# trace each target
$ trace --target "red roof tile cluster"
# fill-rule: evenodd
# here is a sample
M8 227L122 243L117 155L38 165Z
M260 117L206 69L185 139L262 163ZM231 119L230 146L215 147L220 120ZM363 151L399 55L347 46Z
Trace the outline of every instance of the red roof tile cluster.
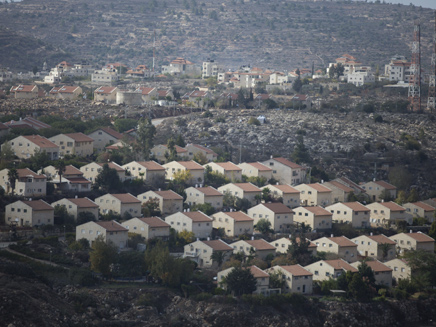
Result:
M53 210L54 212L54 208L43 200L38 200L34 201L20 201L27 205L31 207L33 211L40 211Z
M373 182L384 188L388 190L396 190L397 188L395 186L384 181L377 181Z
M353 192L353 189L339 182L335 181L331 181L325 186L327 187L331 186L329 184L330 184L334 187L335 187L345 192Z
M165 171L165 168L156 162L154 161L143 161L139 162L136 162L140 165L146 168L146 170L151 171Z
M204 170L204 169L201 165L194 161L177 161L177 163L181 165L185 168L189 170Z
M255 278L269 278L269 274L265 272L256 266L254 265L249 267L251 273L254 277Z
M41 148L58 148L58 146L44 137L37 135L31 135L27 136L22 136L26 139Z
M256 186L250 183L232 183L232 184L241 189L245 192L261 192L261 190ZM229 185L228 183L227 185Z
M256 251L265 250L273 250L277 249L275 247L264 240L262 239L258 239L260 240L247 240L243 241L245 242L255 249Z
M161 219L157 217L148 217L144 218L139 218L139 220L140 220L148 225L153 228L171 228L169 227L171 226Z
M31 176L36 179L44 179L48 178L46 176L42 174L38 174L27 168L22 168L24 169L17 169L18 177L20 178L24 178L30 176Z
M366 264L375 272L390 272L394 270L390 268L384 264L377 260L373 260L375 261L366 261Z
M289 214L293 213L293 211L281 202L276 202L274 203L263 203L259 205L262 206L263 206L270 210L276 214Z
M111 195L119 200L123 203L140 203L142 202L135 197L129 193L125 193L123 194L109 194Z
M346 237L344 236L340 236L338 237L332 237L328 238L328 239L337 244L341 247L357 247L357 244L356 244Z
M117 222L115 221L100 221L96 222L93 222L100 226L107 230L107 231L112 232L124 231L128 232L128 229L125 228Z
M200 241L202 242L210 247L215 251L233 251L233 248L228 245L228 244L221 240L211 240L207 241Z
M385 244L396 245L396 242L393 241L386 236L382 234L378 235L366 236L369 238L379 244Z
M343 202L342 204L348 207L354 211L355 212L368 212L371 210L369 209L360 203L356 201L357 202Z
M405 208L391 201L389 202L380 202L379 204L394 212L405 211Z
M317 183L314 183L310 184L305 184L309 187L315 190L320 193L329 193L333 191L327 187L322 185L322 184Z
M412 204L421 208L424 209L425 212L432 212L436 210L436 208L427 204L423 202L416 202L412 203Z
M213 221L210 217L200 211L195 211L193 212L183 212L184 215L189 218L194 222L209 222Z
M242 169L238 167L238 166L233 163L229 161L228 162L224 162L216 163L215 164L219 166L225 170L228 171L242 171ZM208 164L204 165L207 166Z
M404 234L414 239L418 242L422 243L429 242L434 242L435 240L429 236L421 232L416 232L418 233L406 233Z
M303 167L297 164L292 162L287 159L280 157L279 158L275 158L271 159L274 160L280 163L293 169L299 169L303 168Z
M301 266L302 265L296 264L298 265L291 265L279 266L283 269L291 274L296 277L301 276L312 276L313 274Z
M266 187L271 188L275 188L279 190L285 194L298 194L301 192L299 191L293 187L289 186L291 185L284 184L280 184L282 185L269 185Z
M321 207L317 206L314 206L310 207L301 207L307 210L317 216L324 216L329 215L327 216L332 216L332 213L328 211Z
M253 162L251 163L247 163L247 165L249 165L253 167L259 171L272 171L272 169L266 166L261 163L257 162Z
M156 194L160 196L165 200L183 200L183 197L178 194L175 192L171 190L167 190L163 191L152 191Z
M342 259L337 259L335 260L325 260L324 262L332 267L336 270L340 270L339 269L350 271L352 272L356 272L359 270L352 266Z
M225 212L225 214L231 218L236 222L249 221L254 221L254 219L250 217L246 214L241 211L233 211L231 212Z
M96 203L89 199L90 198L84 197L86 198L71 198L65 199L76 205L80 208L97 208L99 207Z
M223 196L223 194L214 188L210 186L206 187L193 188L206 196Z

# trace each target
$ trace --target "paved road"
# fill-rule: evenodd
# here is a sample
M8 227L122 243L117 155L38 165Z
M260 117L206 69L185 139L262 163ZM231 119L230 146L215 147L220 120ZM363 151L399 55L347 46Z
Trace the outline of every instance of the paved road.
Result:
M53 266L60 267L66 269L70 269L63 266L49 261L37 259L26 255L19 252L13 250L9 248L4 248L6 251L22 256L35 261L45 264Z

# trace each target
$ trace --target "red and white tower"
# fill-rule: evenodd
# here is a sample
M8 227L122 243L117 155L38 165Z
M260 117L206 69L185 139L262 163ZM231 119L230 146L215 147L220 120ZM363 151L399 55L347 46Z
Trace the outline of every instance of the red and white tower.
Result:
M427 107L431 112L435 111L436 107L436 10L435 12L435 25L433 37L433 50L431 60L431 72L429 78L429 85L428 98Z
M412 57L410 69L410 74L408 94L409 104L409 110L416 112L421 112L421 94L420 90L421 82L421 64L420 41L420 25L416 23L414 26L414 39L412 45Z

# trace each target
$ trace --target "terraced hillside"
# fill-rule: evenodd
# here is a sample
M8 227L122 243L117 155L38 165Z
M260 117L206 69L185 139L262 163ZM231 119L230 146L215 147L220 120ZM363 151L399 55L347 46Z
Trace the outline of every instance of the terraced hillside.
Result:
M156 56L158 65L164 64L177 55L198 63L210 57L229 67L236 67L245 64L285 70L300 68L322 67L343 53L351 53L366 64L382 65L393 55L402 54L410 57L410 47L414 20L420 20L422 25L422 45L424 65L429 65L433 26L433 11L419 7L411 6L357 2L254 0L224 0L219 2L208 0L132 0L120 1L92 0L26 0L20 3L0 4L0 24L22 35L37 38L72 55L76 59L89 59L96 64L111 61L122 61L132 65L145 63L151 65L152 59L154 30L156 34ZM11 61L12 53L0 57L0 64ZM42 62L47 58L49 64L55 63L55 59L41 55L38 59ZM15 66L26 65L20 60Z

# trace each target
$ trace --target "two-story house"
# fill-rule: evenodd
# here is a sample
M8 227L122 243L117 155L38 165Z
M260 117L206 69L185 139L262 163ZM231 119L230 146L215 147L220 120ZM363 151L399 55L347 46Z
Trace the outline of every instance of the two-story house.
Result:
M370 268L373 272L375 280L375 284L380 286L391 287L392 287L393 275L393 269L388 266L377 260L373 260L375 261L367 261L365 262ZM351 264L352 266L358 269L362 262L355 262Z
M136 162L138 161L133 161L122 166L124 170L130 173L130 175L138 179L141 179L148 184L152 184L158 181L164 181L165 177L165 168L156 162L154 161L144 161Z
M199 267L204 268L218 267L218 262L212 259L215 252L223 252L222 261L224 262L228 261L233 251L233 249L228 244L221 240L198 240L194 242L184 246L184 253L183 257L188 258L193 261L197 263Z
M171 190L166 190L162 191L160 190L158 191L148 191L138 195L137 198L144 204L149 201L157 201L159 205L159 209L163 217L183 210L183 197Z
M194 161L173 161L163 165L166 171L166 179L172 180L181 172L187 172L190 174L190 178L186 182L191 185L200 184L204 183L204 168L199 164Z
M88 134L88 137L92 138L94 141L93 146L95 150L99 152L104 151L106 146L112 144L116 143L122 140L124 136L124 135L120 133L109 127L102 127Z
M141 216L141 201L136 198L136 197L129 193L119 194L109 194L109 193L95 199L95 203L99 204L100 212L101 214L108 214L111 210L114 214L118 214L122 216L129 215L127 216L136 217Z
M48 156L50 160L55 160L59 159L59 147L55 144L46 138L38 135L29 135L25 136L19 136L7 142L16 156L22 159L26 159L31 157L36 153L41 152L45 152ZM2 148L3 150L4 145L3 143Z
M394 202L390 201L391 202L376 202L369 204L366 206L370 211L370 224L375 227L382 226L387 226L393 224L398 221L405 221L409 224L411 224L413 219L412 215L406 212L406 208L399 205Z
M46 191L47 179L46 175L42 174L38 174L27 168L21 169L16 169L18 177L15 181L15 187L13 191L8 177L9 169L4 169L0 171L0 186L4 189L6 193L12 193L26 197L41 197L46 195Z
M372 201L379 201L383 200L386 195L391 199L396 199L397 195L397 189L395 186L388 183L384 181L371 181L361 185L361 186L366 192Z
M261 294L266 296L269 295L269 274L265 272L256 266L254 265L243 269L249 269L251 274L252 274L256 281L256 290L251 294ZM223 289L227 290L226 278L228 274L236 268L232 267L221 271L217 273L217 279L218 285L220 285Z
M76 226L76 240L84 239L88 240L91 246L100 235L106 243L111 243L120 249L127 247L128 237L128 229L124 228L121 224L114 220L112 221L92 221Z
M300 184L294 187L300 192L300 201L303 206L314 206L319 205L324 206L328 205L332 203L332 190L322 184L318 183L311 184Z
M59 134L48 139L59 147L59 153L60 157L67 155L74 155L78 156L83 157L89 156L93 154L93 147L94 139L82 133L70 133L66 134Z
M281 266L277 265L266 270L266 272L271 273L278 273L281 277L284 282L283 293L291 293L312 294L313 286L313 273L307 270L303 267L298 264L296 265L287 265Z
M210 167L213 172L218 173L223 175L231 181L234 182L238 181L242 181L242 169L233 163L229 161L230 162L210 162L202 166L205 168Z
M396 243L386 236L382 234L378 235L372 235L372 232L371 235L362 235L351 239L357 246L358 251L360 256L365 257L369 257L378 260L383 261L387 261L395 258L396 254Z
M406 207L406 212L410 214L415 218L424 218L430 222L431 223L435 221L435 216L436 208L424 202L418 201L419 202L410 203L406 203L402 205L405 209Z
M313 274L313 281L323 281L328 280L331 278L336 280L339 276L348 271L354 273L358 272L358 270L342 259L337 259L333 260L321 260L312 264L305 266L304 268Z
M324 237L317 239L313 241L317 246L317 252L326 252L336 254L340 258L345 260L348 262L353 262L357 261L357 255L358 253L357 248L357 244L356 244L345 236L333 237Z
M261 188L262 190L269 189L271 197L276 199L280 199L282 203L290 208L294 208L300 206L300 191L291 186L286 184L282 185L279 184L275 185L270 184Z
M246 256L254 256L264 260L269 256L273 257L275 253L276 248L263 239L256 240L252 239L253 240L241 240L231 243L230 245L233 249L233 254L241 253Z
M242 169L242 175L244 175L248 177L256 177L265 179L267 181L271 180L273 176L273 170L269 167L264 165L264 164L257 162L253 162L249 163L242 163L238 164L238 167Z
M310 227L313 230L328 230L332 228L332 214L328 211L321 207L317 206L311 207L298 207L293 209L294 213L293 220L295 225L300 226L303 224Z
M303 167L284 158L271 158L261 163L273 170L273 178L277 180L282 184L289 184L293 186L304 182L306 178L306 168Z
M410 232L411 233L401 233L388 237L392 240L396 242L396 246L400 252L408 251L412 250L416 251L421 250L430 252L434 252L434 248L435 240L431 237L421 232L414 233Z
M265 219L271 223L271 228L276 232L284 232L288 230L293 223L293 211L288 207L280 202L275 203L262 203L250 208L247 212L250 217L254 219L254 224L257 224L261 219Z
M187 149L187 154L186 154L189 160L192 160L197 153L202 153L206 158L209 162L216 160L218 157L217 153L214 152L214 151L207 147L201 145L195 144L187 144L185 147L186 151Z
M157 217L148 217L144 218L133 218L122 223L121 225L129 231L129 233L135 233L140 235L147 240L156 238L164 240L168 240L170 233L170 225L163 220Z
M285 254L288 252L289 247L293 245L293 241L288 237L282 237L282 238L275 240L269 243L272 245L276 248L276 252L278 253ZM308 251L313 255L311 256L315 256L317 252L317 245L311 241L307 239L306 238L306 242L308 242ZM297 244L300 244L301 240L298 236L295 240Z
M252 234L253 230L254 220L249 216L241 211L231 211L229 212L219 212L212 215L213 221L213 228L217 229L222 228L227 236L233 237L245 234Z
M340 202L326 207L325 209L331 212L333 221L336 221L340 223L344 223L345 222L351 224L353 228L368 228L370 225L370 209L358 202L348 202L340 203Z
M200 211L193 212L178 212L166 217L165 220L171 227L178 232L181 232L185 230L189 232L193 232L197 238L206 238L211 236L213 227L213 219Z
M92 162L88 164L81 167L80 166L80 170L83 174L83 177L89 180L94 184L97 177L102 170L104 165L107 164L111 169L115 169L121 182L123 182L128 179L130 178L130 176L126 176L126 172L124 168L114 162L102 163L100 163Z
M51 204L54 208L57 205L64 206L69 214L73 216L76 221L78 217L81 213L89 213L93 214L96 221L98 218L99 206L93 201L86 197L82 198L76 198L66 198L56 201Z
M219 191L224 194L229 193L233 196L243 199L247 199L252 204L256 204L261 196L261 191L258 187L251 183L229 183L218 188L218 192Z
M185 189L186 197L186 201L190 206L198 204L203 204L208 203L216 210L220 210L223 206L223 199L224 195L220 192L214 188L210 186L206 187L190 187Z
M5 212L5 222L8 224L15 223L19 226L32 226L30 227L45 225L54 225L54 207L42 200L26 201L19 200L10 204L6 205Z

